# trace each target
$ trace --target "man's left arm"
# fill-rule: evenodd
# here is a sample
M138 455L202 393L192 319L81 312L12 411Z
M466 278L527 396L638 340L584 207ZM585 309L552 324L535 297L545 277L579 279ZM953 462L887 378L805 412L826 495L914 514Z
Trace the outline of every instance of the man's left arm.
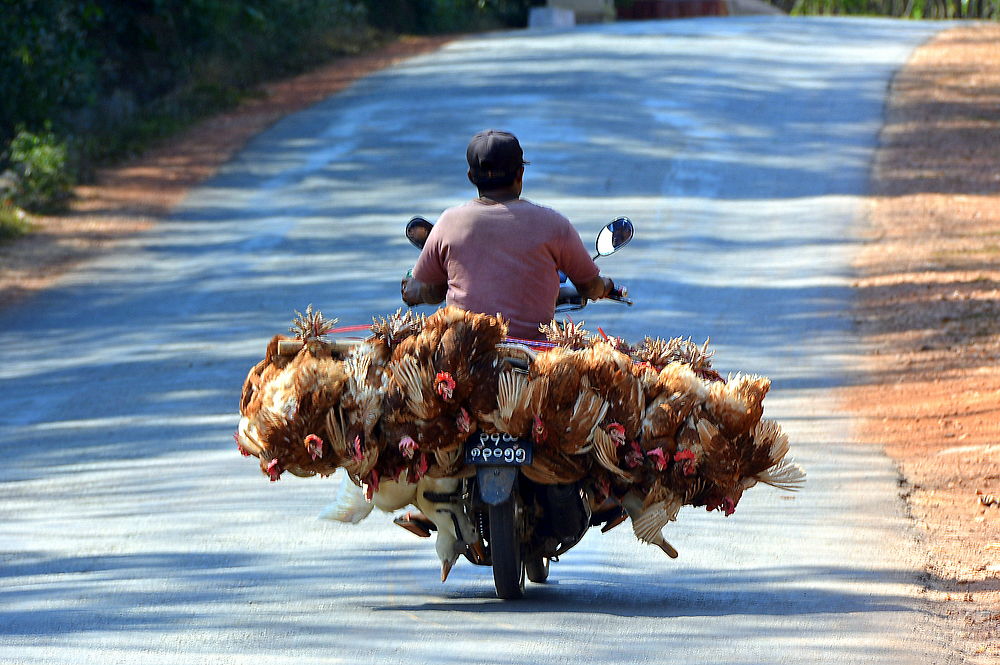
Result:
M447 283L439 284L426 284L412 277L407 277L402 280L401 287L401 293L403 301L409 306L413 306L421 304L438 304L444 301L447 293Z
M411 272L404 278L401 284L401 293L403 301L410 306L422 304L439 304L445 300L448 288L448 276L442 254L439 220L439 225L432 229Z
M613 281L609 278L597 275L591 279L581 283L571 280L579 293L589 300L597 300L608 297L614 287Z

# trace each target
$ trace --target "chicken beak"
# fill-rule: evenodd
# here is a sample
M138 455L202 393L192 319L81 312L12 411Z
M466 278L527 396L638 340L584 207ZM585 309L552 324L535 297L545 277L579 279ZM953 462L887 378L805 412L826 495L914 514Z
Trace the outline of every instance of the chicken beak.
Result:
M446 581L453 566L453 562L449 561L443 561L441 571L441 582L443 583Z

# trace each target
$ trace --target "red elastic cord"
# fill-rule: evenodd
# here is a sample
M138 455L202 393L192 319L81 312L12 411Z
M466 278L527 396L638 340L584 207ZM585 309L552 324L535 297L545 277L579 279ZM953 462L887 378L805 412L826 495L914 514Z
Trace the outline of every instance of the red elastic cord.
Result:
M371 328L371 324L366 324L360 325L345 326L332 329L329 333L359 332L358 331L368 330Z

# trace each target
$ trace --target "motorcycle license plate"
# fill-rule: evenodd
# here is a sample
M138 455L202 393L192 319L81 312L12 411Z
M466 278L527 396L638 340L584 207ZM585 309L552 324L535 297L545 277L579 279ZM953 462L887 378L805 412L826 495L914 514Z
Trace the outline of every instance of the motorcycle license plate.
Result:
M521 439L505 434L490 434L479 432L468 439L465 448L465 463L476 465L492 465L515 466L526 465L532 462L533 441Z

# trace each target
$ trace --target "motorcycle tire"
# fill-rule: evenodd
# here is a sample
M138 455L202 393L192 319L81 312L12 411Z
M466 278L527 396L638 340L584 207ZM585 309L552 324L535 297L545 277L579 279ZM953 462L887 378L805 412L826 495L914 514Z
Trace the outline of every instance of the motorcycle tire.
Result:
M515 520L514 499L513 495L501 504L489 506L490 534L490 547L494 580L497 596L502 599L520 599L523 594L525 582L525 569L521 554L521 547L517 537Z
M546 583L549 574L550 558L542 556L533 557L528 558L525 562L525 568L527 579L534 583Z

